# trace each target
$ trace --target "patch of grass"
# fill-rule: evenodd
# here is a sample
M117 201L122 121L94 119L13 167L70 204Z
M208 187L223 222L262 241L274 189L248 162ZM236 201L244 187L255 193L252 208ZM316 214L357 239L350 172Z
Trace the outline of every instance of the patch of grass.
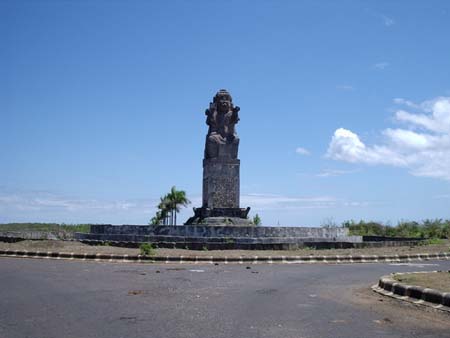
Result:
M436 238L432 238L425 241L426 246L427 245L440 245L445 243L446 242L442 239Z
M450 292L450 272L441 272L419 273L393 275L395 279L402 283L410 285L414 285L438 290L446 292Z
M143 243L139 246L140 252L140 254L144 256L153 256L156 254L155 249L151 243Z
M6 223L4 224L0 224L0 231L33 231L56 232L81 232L86 233L90 232L90 224L70 224L60 223L62 224L54 223Z

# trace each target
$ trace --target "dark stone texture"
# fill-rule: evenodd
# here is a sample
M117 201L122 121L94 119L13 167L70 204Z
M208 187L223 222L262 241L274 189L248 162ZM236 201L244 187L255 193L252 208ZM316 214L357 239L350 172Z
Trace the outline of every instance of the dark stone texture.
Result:
M115 226L107 224L96 224L91 226L91 233L75 233L75 239L88 243L92 241L93 245L99 241L110 242L122 246L137 246L143 242L151 242L159 247L172 248L187 248L197 250L206 248L212 250L244 249L255 250L291 250L306 247L319 249L334 248L352 248L419 245L420 241L379 241L371 242L363 241L362 236L349 236L347 228L321 228L287 227L223 226L197 225L173 226L149 226L129 225ZM395 255L384 258L397 259L402 257Z
M251 221L247 219L250 208L211 208L204 207L200 208L194 208L194 216L187 220L186 225L192 225L196 223L199 223L203 225L214 226L232 225L235 226L251 226L253 225Z
M363 241L377 242L394 241L423 241L427 240L426 238L410 237L398 237L378 236L368 236L364 235L363 237L362 235Z
M118 226L106 224L95 224L91 226L91 233L98 234L146 235L147 236L168 236L191 237L236 237L265 238L288 237L311 238L328 238L341 239L349 237L347 228L283 227L261 227L249 226L245 227L223 226L219 226L211 227L204 225L167 226L159 225L139 226L141 225L122 225ZM361 242L361 236L350 236L356 238Z
M154 226L128 225L115 226L108 224L96 224L91 226L91 233L76 233L75 238L80 241L98 243L98 241L111 242L123 246L135 246L143 242L151 242L159 247L172 248L179 248L220 250L235 249L264 250L291 250L306 247L318 249L335 248L355 248L395 246L408 246L419 245L421 241L364 241L362 236L348 236L348 228L272 227L238 226L231 225L227 226L196 225L174 226L168 226L158 225ZM401 256L394 255L384 257L391 259L401 259Z
M206 139L204 159L222 158L229 159L237 159L239 140L234 126L238 123L239 119L238 113L240 109L239 107L233 105L231 95L225 89L221 89L215 96L209 107L205 112L207 118L206 123L209 127Z
M215 159L205 159L203 162L203 207L212 209L215 208L239 208L240 182L240 161L236 159L227 159L217 158Z
M200 249L207 248L213 250L238 249L271 250L289 250L296 249L306 246L310 247L323 248L340 247L338 248L350 247L361 242L361 236L348 236L348 228L333 228L329 229L323 228L284 227L224 226L197 225L187 226L148 226L128 225L116 226L104 224L106 225L91 225L91 234L76 233L76 239L83 241L107 241L123 243L134 243L149 242L154 243L159 247Z
M9 241L12 242L19 240L57 240L55 239L69 240L73 238L73 233L61 231L47 232L49 231L2 231L0 234L0 241L7 242Z

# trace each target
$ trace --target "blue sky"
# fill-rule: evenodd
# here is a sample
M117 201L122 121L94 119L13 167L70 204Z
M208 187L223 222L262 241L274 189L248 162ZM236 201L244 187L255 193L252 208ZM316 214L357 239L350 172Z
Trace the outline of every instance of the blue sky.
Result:
M204 112L216 91L225 87L232 94L234 103L241 107L239 124L241 171L241 207L249 206L262 217L263 225L317 226L332 221L338 223L350 219L376 220L395 224L399 219L450 218L450 20L450 3L446 1L73 1L2 1L0 8L0 222L25 221L79 223L146 224L153 214L156 201L174 185L186 191L193 204L178 217L182 222L192 214L191 207L201 205L202 158L206 129Z

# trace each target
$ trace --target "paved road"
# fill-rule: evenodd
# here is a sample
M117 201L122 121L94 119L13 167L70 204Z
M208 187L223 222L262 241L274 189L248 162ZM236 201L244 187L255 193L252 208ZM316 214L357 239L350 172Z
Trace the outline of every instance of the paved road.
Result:
M375 283L381 275L396 271L410 271L450 269L450 261L426 262L424 266L410 266L381 264L329 265L251 265L249 270L243 265L150 265L28 259L0 258L0 338L29 338L152 337L158 338L193 337L243 338L262 337L328 337L333 338L410 337L450 337L450 315L384 298L370 291L369 286Z

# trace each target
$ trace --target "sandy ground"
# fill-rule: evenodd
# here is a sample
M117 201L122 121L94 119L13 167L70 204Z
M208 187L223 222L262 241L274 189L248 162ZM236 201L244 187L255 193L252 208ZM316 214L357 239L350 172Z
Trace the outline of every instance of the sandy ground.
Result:
M394 275L394 278L400 282L409 285L414 285L434 289L444 292L450 292L450 272L440 272L436 273L422 273L410 274Z
M259 250L199 250L201 251L178 249L155 249L155 254L159 256L216 256L238 257L267 256L320 256L343 255L380 255L405 254L450 252L450 241L446 240L443 244L423 245L411 247L409 246L376 248L352 249L326 249L322 250L308 249L283 251ZM70 252L79 253L106 253L136 255L140 253L140 250L136 248L126 248L103 245L98 245L94 246L85 244L79 242L51 240L33 241L27 240L15 243L10 243L0 242L0 249L17 250L40 251Z

